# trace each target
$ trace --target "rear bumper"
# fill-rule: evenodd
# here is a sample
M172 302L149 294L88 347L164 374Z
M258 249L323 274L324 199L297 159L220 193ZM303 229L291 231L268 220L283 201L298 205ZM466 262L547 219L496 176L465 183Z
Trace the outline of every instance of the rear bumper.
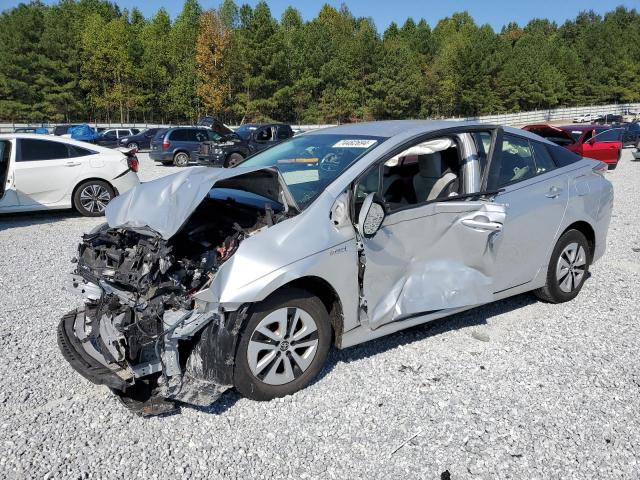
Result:
M169 151L161 150L151 150L149 153L150 160L151 159L155 161L166 162L173 161L173 152Z
M99 354L91 344L90 339L79 340L75 332L84 328L85 319L84 310L74 310L62 317L57 330L57 338L59 347L63 356L67 361L78 373L91 382L98 385L104 385L119 391L125 391L134 384L124 378L128 375L125 369L115 370L109 367L98 358Z

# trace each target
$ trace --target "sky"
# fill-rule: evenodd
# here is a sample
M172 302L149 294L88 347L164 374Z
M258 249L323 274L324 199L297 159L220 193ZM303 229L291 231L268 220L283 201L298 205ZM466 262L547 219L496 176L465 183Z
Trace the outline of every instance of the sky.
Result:
M457 11L468 11L478 24L489 23L495 30L499 30L511 20L523 25L533 18L547 18L560 24L584 10L593 10L601 15L619 5L640 10L640 0L478 0L307 0L267 0L273 15L279 19L286 6L293 5L300 11L305 21L315 17L323 4L328 3L338 8L344 2L354 15L372 17L379 31L383 31L393 20L400 25L410 16L417 20L424 17L432 27L441 19ZM162 5L174 19L179 12L183 2L179 0L115 0L121 8L130 8L137 6L148 18ZM204 9L217 7L222 0L199 0ZM15 0L0 0L0 10L10 8L22 2ZM236 0L237 4L247 3L254 6L258 0ZM56 3L52 0L44 0L44 3Z

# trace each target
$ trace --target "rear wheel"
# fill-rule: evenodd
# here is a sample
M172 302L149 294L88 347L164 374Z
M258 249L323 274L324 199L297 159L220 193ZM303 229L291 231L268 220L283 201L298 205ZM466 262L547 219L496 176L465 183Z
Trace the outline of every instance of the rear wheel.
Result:
M112 200L115 195L114 189L106 182L99 180L90 180L81 184L74 193L73 202L75 209L81 214L85 216L94 217L104 215L104 211L108 203Z
M287 289L254 306L247 324L242 333L236 356L234 382L236 388L243 396L256 400L269 400L291 394L307 386L322 369L331 343L331 328L328 314L324 305L318 298L303 290L295 289Z
M185 152L177 152L174 156L173 162L175 166L182 167L184 167L188 165L189 161L189 155Z
M546 285L540 289L534 291L535 295L542 300L552 303L559 303L571 300L578 295L587 277L591 256L590 246L585 236L577 230L569 230L562 235L555 246L548 269Z
M239 164L244 158L241 154L237 153L233 153L228 156L228 157L225 163L225 167L230 168L232 168Z
M137 143L133 142L129 143L127 145L128 150L129 149L134 149L139 150L139 147Z

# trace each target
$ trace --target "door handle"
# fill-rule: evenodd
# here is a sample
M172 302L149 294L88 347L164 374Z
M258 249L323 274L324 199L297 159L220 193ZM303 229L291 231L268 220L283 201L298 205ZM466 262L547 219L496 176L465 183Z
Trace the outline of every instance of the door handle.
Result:
M504 226L500 223L496 222L484 221L480 221L472 219L464 219L460 222L464 225L470 228L483 230L490 231L501 231Z
M67 162L66 161L65 166L70 167L78 166L82 163L78 162Z
M561 194L562 190L561 188L554 186L549 189L549 191L544 195L548 198L552 198L552 199L557 197Z

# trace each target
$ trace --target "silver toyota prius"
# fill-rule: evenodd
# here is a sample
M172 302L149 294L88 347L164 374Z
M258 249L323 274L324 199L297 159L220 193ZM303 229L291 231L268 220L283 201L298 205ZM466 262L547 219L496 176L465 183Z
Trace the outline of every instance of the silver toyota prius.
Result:
M114 199L106 209L107 223L83 236L68 287L83 297L83 306L63 316L58 328L58 343L66 359L85 379L110 387L132 411L145 416L173 412L178 402L207 406L232 386L251 399L266 400L291 394L308 385L321 370L331 344L342 349L483 304L528 291L551 303L573 300L588 277L589 266L603 255L613 202L613 187L605 177L606 164L581 157L524 130L483 124L442 121L390 121L340 126L301 134L247 159L234 169L195 167L139 186Z

